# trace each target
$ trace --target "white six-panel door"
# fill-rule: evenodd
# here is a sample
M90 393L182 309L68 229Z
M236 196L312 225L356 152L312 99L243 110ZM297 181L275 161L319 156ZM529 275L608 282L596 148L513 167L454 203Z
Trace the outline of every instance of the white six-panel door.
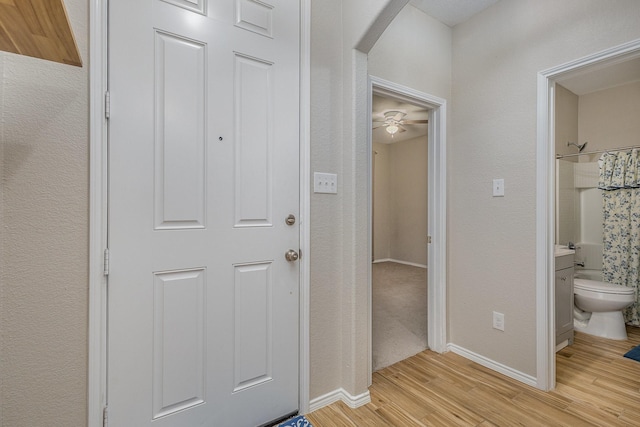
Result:
M109 2L109 86L111 102L109 126L109 231L110 271L108 289L108 392L110 426L257 426L298 410L299 262L285 260L286 251L299 249L299 226L284 223L289 214L299 217L299 2L290 0L113 0Z

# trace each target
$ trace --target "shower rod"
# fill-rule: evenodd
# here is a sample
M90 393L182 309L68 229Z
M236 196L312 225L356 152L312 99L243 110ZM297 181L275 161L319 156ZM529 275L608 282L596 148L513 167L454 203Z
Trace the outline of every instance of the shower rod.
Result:
M640 145L636 145L634 146L624 147L602 150L597 150L586 152L582 152L570 154L561 155L557 154L555 159L561 159L567 157L572 157L586 155L595 154L599 154L613 152L623 151L633 149L640 149Z

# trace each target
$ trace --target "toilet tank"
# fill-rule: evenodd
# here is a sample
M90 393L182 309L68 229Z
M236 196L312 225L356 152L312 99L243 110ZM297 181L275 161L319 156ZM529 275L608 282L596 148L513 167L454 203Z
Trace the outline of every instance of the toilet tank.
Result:
M599 281L603 281L603 277L602 272L601 270L587 269L576 269L575 272L575 278Z

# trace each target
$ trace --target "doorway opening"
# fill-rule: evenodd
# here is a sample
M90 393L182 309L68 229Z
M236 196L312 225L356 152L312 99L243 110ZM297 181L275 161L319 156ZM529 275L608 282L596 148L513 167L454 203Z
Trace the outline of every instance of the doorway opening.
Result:
M426 126L426 149L426 169L422 171L426 178L426 189L420 190L426 197L426 215L420 214L426 222L426 233L422 232L423 255L415 261L408 258L408 264L398 263L393 264L421 269L427 278L421 282L426 288L426 299L422 299L426 312L424 328L426 332L426 347L437 352L446 352L446 100L388 81L370 75L369 80L369 134L368 139L369 167L368 171L369 183L369 248L371 256L380 249L380 241L376 250L374 223L375 215L373 207L375 198L373 192L374 157L373 120L378 119L373 116L373 100L375 96L387 99L392 102L410 105L417 110L423 110L424 116L415 120L428 120L428 125L421 123ZM401 122L404 117L401 110L389 115L380 123L404 126ZM373 316L373 297L371 297L369 311L371 315L369 324L370 342L373 342L373 324L376 320ZM373 373L373 346L369 347L369 374ZM369 296L373 295L374 291L371 280L372 272L370 267ZM381 131L389 133L386 125ZM388 259L380 258L389 261L394 260L389 255ZM406 121L414 118L407 116Z
M427 150L428 110L424 107L373 93L372 101L372 255L372 340L373 372L427 349L427 213L428 179Z
M557 131L556 101L559 93L566 93L568 87L574 93L583 92L584 94L601 89L614 87L640 80L640 75L637 70L640 63L640 40L635 40L566 64L540 72L538 76L538 108L537 181L538 194L537 201L537 334L537 387L544 390L549 390L555 387L556 368L555 363L556 337L555 298L555 269L554 244L564 243L556 230L563 225L557 222L556 212L557 208L556 197L557 180L556 175L556 154L562 154L562 145L572 141L558 140L563 137ZM601 142L595 141L588 142L592 150ZM574 141L578 146L581 141Z

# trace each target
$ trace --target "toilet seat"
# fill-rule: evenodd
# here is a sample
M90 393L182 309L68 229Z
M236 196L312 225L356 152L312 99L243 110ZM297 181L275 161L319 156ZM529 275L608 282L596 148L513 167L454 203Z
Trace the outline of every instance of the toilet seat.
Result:
M603 282L585 279L579 279L575 278L574 281L574 291L578 290L594 292L605 294L626 295L632 295L635 293L634 289L619 285Z

